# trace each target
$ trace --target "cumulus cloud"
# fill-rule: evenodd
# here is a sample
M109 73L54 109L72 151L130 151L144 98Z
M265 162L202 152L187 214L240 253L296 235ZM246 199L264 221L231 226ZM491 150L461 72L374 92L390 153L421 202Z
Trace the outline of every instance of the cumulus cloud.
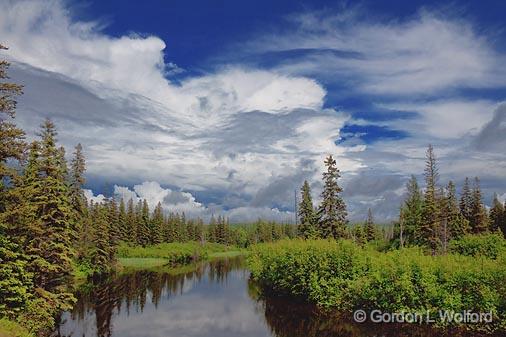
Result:
M105 202L104 201L108 199L102 194L94 195L93 191L89 189L84 189L83 191L86 198L88 202L99 203Z
M26 86L18 107L18 122L32 138L43 118L52 117L59 128L59 140L69 148L81 141L87 157L87 174L115 184L114 194L125 199L146 199L153 206L160 201L167 210L178 210L206 216L224 212L237 221L266 217L283 221L292 215L293 193L305 179L312 181L317 196L325 154L334 154L349 187L346 191L352 218L362 219L368 207L373 207L378 218L391 219L401 199L400 181L409 174L422 172L425 147L430 142L435 145L441 160L442 179L485 174L484 189L488 194L494 186L502 192L505 168L502 138L504 109L491 99L471 100L457 95L460 89L505 87L504 55L495 50L489 40L466 20L426 10L406 19L394 21L372 18L354 7L336 13L310 12L290 16L293 30L286 26L282 34L262 34L238 50L280 56L273 66L265 67L233 61L219 65L218 70L197 76L189 76L177 83L170 81L170 74L182 71L176 64L164 61L165 43L157 36L133 34L115 37L104 34L101 23L76 21L63 1L25 1L0 2L0 37L11 49L5 54L13 63L11 77ZM383 140L368 144L364 142L340 142L342 128L349 123L368 124L368 120L355 120L353 111L328 107L328 95L348 97L358 95L372 100L372 109L410 112L414 118L387 118L374 124L402 131L409 136L400 140ZM365 170L380 172L377 178L362 175ZM333 91L329 93L322 83L329 84ZM88 198L101 198L88 191ZM204 195L210 202L198 199Z
M89 175L116 183L115 193L127 199L144 198L151 204L159 203L187 211L202 211L205 207L189 193L212 191L222 196L219 207L258 207L250 201L276 177L301 176L301 171L317 172L326 153L341 156L346 150L334 143L340 129L349 116L342 112L323 108L326 90L312 78L246 67L240 65L221 67L219 71L186 79L176 84L167 79L167 72L178 66L163 61L165 43L156 36L136 35L113 37L103 34L99 22L82 22L74 20L68 8L60 1L8 1L1 4L0 32L3 42L12 48L5 55L13 62L12 79L25 84L25 94L19 101L18 122L32 137L43 117L53 118L58 126L60 141L69 147L80 141L85 149ZM343 166L350 171L362 165L354 160L343 159ZM155 183L138 183L142 181L156 181L165 186L175 186L183 192L164 189ZM272 202L291 208L291 195L286 201L279 197ZM292 180L291 192L301 182ZM302 162L310 163L309 168L301 166ZM180 203L174 203L177 198L184 198ZM132 190L123 186L134 186Z

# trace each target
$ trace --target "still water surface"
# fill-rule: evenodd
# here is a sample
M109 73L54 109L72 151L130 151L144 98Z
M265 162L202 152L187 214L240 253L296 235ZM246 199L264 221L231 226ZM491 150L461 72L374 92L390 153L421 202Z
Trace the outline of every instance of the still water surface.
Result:
M394 337L415 336L442 336L441 331L434 331L418 325L402 326L357 324L328 313L323 313L314 306L285 298L262 296L256 283L249 281L249 273L244 267L244 261L240 258L233 258L184 267L178 270L164 269L133 271L119 275L108 281L100 284L84 284L77 293L78 301L72 312L67 312L62 315L60 324L54 334L55 337L203 337L335 337L390 336Z

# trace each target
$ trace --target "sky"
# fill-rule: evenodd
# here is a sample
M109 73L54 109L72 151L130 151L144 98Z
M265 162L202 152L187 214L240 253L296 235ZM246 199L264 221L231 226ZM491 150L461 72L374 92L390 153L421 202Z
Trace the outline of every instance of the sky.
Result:
M1 55L12 63L10 77L24 86L24 94L19 100L16 121L32 139L44 117L54 119L69 159L75 144L82 143L87 160L86 195L95 201L108 197L146 199L152 206L160 201L166 211L177 211L207 219L213 214L227 215L232 222L268 219L293 222L294 192L308 179L316 204L319 199L324 158L332 153L342 173L341 184L351 221L363 221L370 207L378 222L394 221L405 194L405 183L413 173L423 186L424 155L428 144L433 144L438 161L441 187L452 179L460 189L465 177L480 177L486 205L490 205L494 192L506 199L506 3L502 1L435 1L367 1L359 2L319 1L126 1L0 0L0 41L11 49Z

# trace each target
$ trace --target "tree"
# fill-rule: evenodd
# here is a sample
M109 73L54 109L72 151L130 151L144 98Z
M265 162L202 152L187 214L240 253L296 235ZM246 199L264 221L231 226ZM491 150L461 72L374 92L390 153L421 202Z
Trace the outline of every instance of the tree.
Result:
M151 222L152 223L151 234L151 243L154 244L158 244L162 242L163 241L163 237L162 228L164 221L162 206L160 202L159 201L153 212L153 218Z
M401 209L401 213L400 217L402 220L402 230L403 242L410 243L412 244L417 242L421 242L420 231L420 226L422 219L423 198L416 178L413 174L406 185L407 192L407 196Z
M435 154L432 145L429 145L426 154L425 176L426 188L424 195L424 200L422 208L422 220L420 229L421 233L422 243L428 246L431 250L433 255L435 254L440 243L438 238L439 230L439 213L437 196L437 192L438 171Z
M126 224L127 222L127 241L131 243L136 243L137 241L137 220L135 208L133 199L129 199L127 203Z
M468 232L469 228L469 223L461 213L459 207L457 200L455 184L450 180L447 186L444 206L444 210L445 220L447 224L448 232L448 240L459 238Z
M492 202L492 206L490 210L490 230L493 231L501 230L504 226L503 223L505 215L504 216L505 210L504 205L500 202L498 198L497 193L494 193L493 201Z
M128 234L129 234L127 219L127 216L125 203L123 198L121 198L120 201L118 215L119 238L120 241L128 242L129 238Z
M375 240L377 236L375 227L374 220L372 213L372 211L369 207L368 212L367 219L364 228L365 236L367 241L371 241Z
M143 247L147 246L150 242L150 214L149 207L146 199L139 201L140 215L138 219L137 238L137 243Z
M468 177L466 177L465 180L461 193L461 196L459 205L461 213L468 222L472 222L472 194L471 190L470 181Z
M7 187L5 178L12 178L16 175L16 171L7 165L8 160L19 160L23 159L24 152L26 145L24 141L25 135L21 129L17 128L13 121L15 117L15 110L17 103L15 97L22 94L22 86L14 83L4 81L9 78L7 72L10 65L6 60L0 60L0 212L4 212L6 205L6 191ZM0 50L8 49L0 44Z
M304 238L308 238L316 236L316 215L314 207L312 200L310 186L306 179L301 189L302 198L298 208L298 215L300 220L298 228L298 235Z
M347 214L346 206L340 195L342 188L338 185L337 181L340 177L340 172L336 166L336 162L330 154L324 162L327 169L323 174L324 187L321 195L322 201L318 211L320 220L319 221L318 228L320 236L324 238L342 238L346 236Z
M482 233L488 231L488 218L485 206L483 204L479 178L475 177L473 189L472 193L471 214L471 219L470 224L472 232L476 234Z
M101 275L110 271L110 264L111 254L109 224L107 209L103 206L99 204L91 204L91 210L93 222L93 231L94 245L90 255L93 268L95 275Z

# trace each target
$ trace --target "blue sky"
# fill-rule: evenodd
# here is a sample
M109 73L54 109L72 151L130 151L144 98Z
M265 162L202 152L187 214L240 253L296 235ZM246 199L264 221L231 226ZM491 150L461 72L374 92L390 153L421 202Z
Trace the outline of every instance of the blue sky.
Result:
M69 148L81 141L88 158L87 187L90 198L102 198L101 194L130 198L147 198L152 204L161 201L167 210L177 210L204 217L221 212L240 222L263 217L284 221L293 218L293 191L307 178L318 200L323 159L328 153L337 156L351 220L363 220L369 207L380 221L394 220L404 195L404 184L411 173L422 179L424 150L432 142L440 162L441 186L451 179L460 186L465 176L480 176L487 204L495 192L506 199L506 124L506 31L506 4L502 1L456 1L447 3L422 1L370 1L356 2L302 1L153 1L133 2L107 1L1 1L0 37L11 49L4 55L13 63L12 77L26 86L19 105L18 122L33 136L42 118L52 117L60 128L60 140Z

